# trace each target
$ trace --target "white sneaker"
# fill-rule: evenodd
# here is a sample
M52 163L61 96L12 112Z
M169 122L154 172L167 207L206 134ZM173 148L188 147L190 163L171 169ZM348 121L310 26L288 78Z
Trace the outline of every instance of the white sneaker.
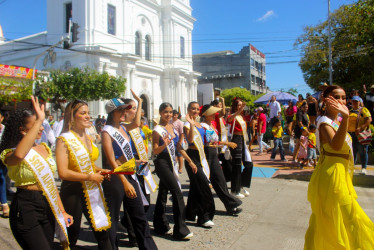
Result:
M367 175L367 171L364 167L361 171L361 174L366 175Z
M251 194L248 192L248 191L243 188L242 191L242 192L246 198L247 197Z
M246 198L245 197L243 194L239 193L233 193L231 194L240 199Z
M190 232L190 233L181 239L186 240L187 240L192 238L193 236L193 232Z
M274 158L270 158L271 161L274 161L276 159Z
M204 227L209 228L215 225L211 220L209 220L201 225Z
M164 234L167 235L172 235L173 233L173 229L171 228Z

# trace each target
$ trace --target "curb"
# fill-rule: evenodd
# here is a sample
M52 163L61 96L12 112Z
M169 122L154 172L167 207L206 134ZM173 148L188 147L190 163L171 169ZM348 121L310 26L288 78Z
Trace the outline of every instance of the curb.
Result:
M313 172L313 170L303 170L295 171L279 170L274 173L274 174L272 178L285 179L292 179L302 181L310 181L311 176ZM374 186L374 175L364 175L355 173L352 181L354 186L373 188Z

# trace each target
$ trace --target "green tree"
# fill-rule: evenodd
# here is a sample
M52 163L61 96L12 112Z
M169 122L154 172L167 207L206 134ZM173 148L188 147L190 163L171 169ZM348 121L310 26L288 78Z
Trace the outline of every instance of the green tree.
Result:
M81 69L77 68L73 68L67 72L55 71L51 71L51 80L40 85L41 95L42 98L56 104L62 101L80 99L87 101L91 101L105 99L110 99L122 95L126 89L125 86L126 79L121 77L114 77L105 72L103 73L98 73L97 71L87 68Z
M333 78L334 84L342 85L346 90L356 88L366 83L367 85L374 82L374 0L362 0L350 5L344 5L331 14L333 71ZM307 26L304 30L305 33L297 39L295 46L301 46L302 56L299 64L306 82L312 89L317 90L321 83L328 82L329 78L328 61L328 21L325 21L315 26Z
M32 81L27 79L17 79L17 80L9 78L0 78L0 105L7 105L11 103L15 103L20 102L25 100L29 100L32 93Z
M279 91L281 92L285 92L295 96L299 95L298 94L298 92L296 88L290 88L287 90L285 90L281 88Z
M237 97L241 98L246 103L247 107L248 105L251 109L254 105L254 103L253 103L256 99L260 97L261 96L253 96L250 91L244 88L236 87L237 88L225 89L221 94L223 98L224 96L225 100L225 105L229 107L230 107L234 98Z

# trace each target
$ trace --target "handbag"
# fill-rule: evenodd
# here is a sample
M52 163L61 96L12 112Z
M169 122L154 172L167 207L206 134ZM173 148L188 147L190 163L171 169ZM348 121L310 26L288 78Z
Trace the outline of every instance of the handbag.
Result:
M231 160L232 159L231 152L229 148L230 147L226 147L224 154L224 158L227 160ZM232 139L234 131L235 123L236 123L236 119L234 119L234 121L230 135L229 134L228 138L229 143Z
M357 138L360 144L363 145L367 145L371 144L372 138L372 133L370 128L368 128L362 131L357 134ZM360 108L359 113L357 117L356 125L356 129L357 129L359 122L359 121L361 114L362 108Z

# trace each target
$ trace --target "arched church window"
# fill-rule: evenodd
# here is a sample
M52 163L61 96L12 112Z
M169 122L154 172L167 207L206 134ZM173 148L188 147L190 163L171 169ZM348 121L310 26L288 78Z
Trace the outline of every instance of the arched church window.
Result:
M145 59L149 61L151 61L151 39L149 35L148 34L145 38Z
M135 34L135 55L140 56L141 56L141 37L140 32L137 31Z

